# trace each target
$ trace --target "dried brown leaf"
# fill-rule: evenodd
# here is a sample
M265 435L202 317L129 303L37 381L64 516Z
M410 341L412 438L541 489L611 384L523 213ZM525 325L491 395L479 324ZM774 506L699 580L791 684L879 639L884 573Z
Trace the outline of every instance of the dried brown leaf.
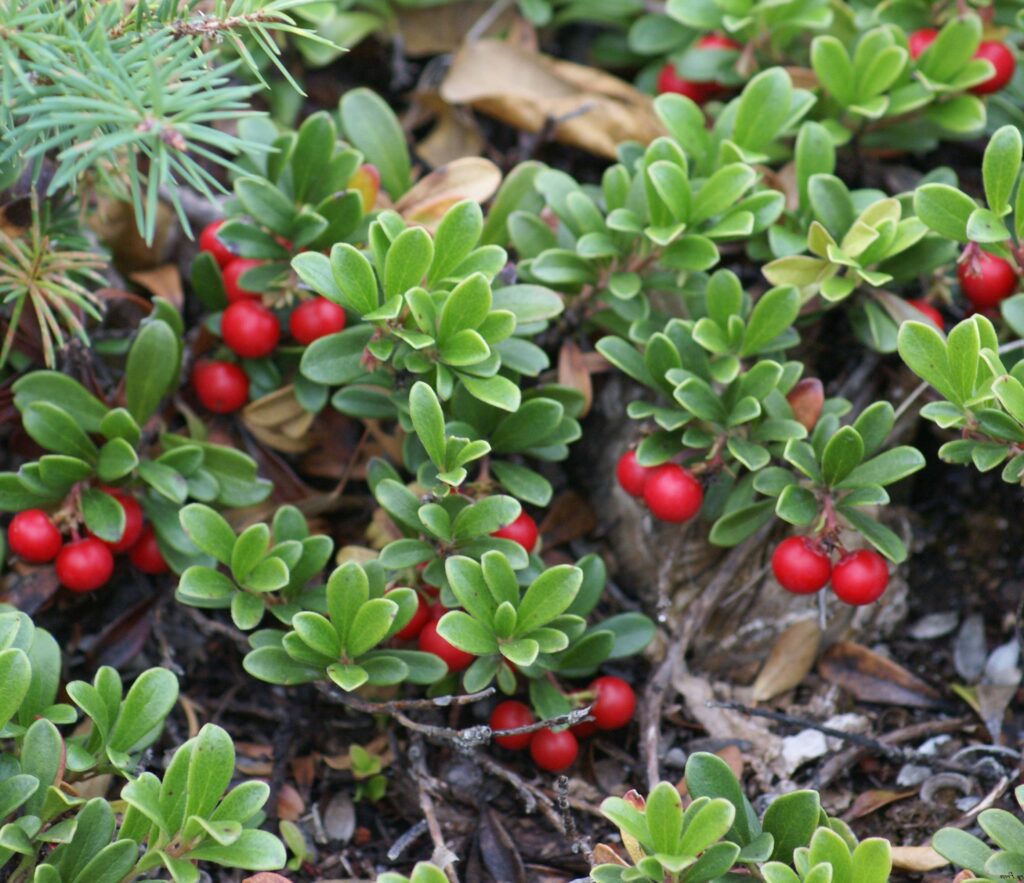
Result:
M302 453L310 449L313 443L309 430L316 416L302 407L295 394L293 385L286 385L246 405L243 411L243 421L250 432L266 446L287 453Z
M919 873L935 870L949 865L948 861L940 855L930 846L892 846L892 859L894 869Z
M278 791L276 803L277 818L296 822L305 812L305 802L295 787L288 783L283 783Z
M577 390L584 396L584 403L580 417L587 415L592 405L593 391L589 366L585 363L584 355L578 344L570 340L563 342L559 351L558 364L558 383Z
M485 866L495 880L511 883L526 883L527 877L522 858L512 838L502 823L500 817L491 809L485 805L482 809L478 831L481 855Z
M814 376L799 381L787 395L787 400L794 412L795 419L810 432L814 429L822 411L824 403L824 387L822 381Z
M163 298L172 304L177 310L181 311L184 303L184 293L180 271L175 264L165 264L154 269L132 273L129 278L143 287L154 296Z
M821 642L821 630L813 619L804 619L792 624L780 635L753 684L752 699L756 702L767 701L799 685L813 667Z
M885 806L895 802L915 795L917 791L913 789L901 791L886 789L871 789L857 795L853 803L843 817L845 821L849 821L861 818L870 814Z
M597 518L587 501L579 494L574 491L566 491L554 499L539 527L546 547L555 547L572 540L584 537L597 527Z
M943 704L940 695L930 686L898 664L858 644L851 642L839 642L827 650L819 660L818 672L824 679L843 688L861 701L921 708L934 708Z
M666 132L654 112L651 98L624 81L602 71L532 52L502 41L478 40L463 47L456 55L441 89L441 96L451 104L467 104L514 127L539 134L551 125L555 140L610 158L616 158L617 144L628 139L648 143Z
M479 157L462 157L438 168L421 179L396 203L395 208L407 221L431 229L435 228L449 208L459 202L467 199L482 203L491 197L501 184L502 176L500 169L489 160Z
M402 50L410 57L434 56L455 51L462 43L468 32L475 27L482 13L489 9L475 0L461 0L454 3L426 8L405 8L400 6L397 10L398 29L403 41ZM516 18L513 8L505 8L479 37L489 36L500 33L509 27Z

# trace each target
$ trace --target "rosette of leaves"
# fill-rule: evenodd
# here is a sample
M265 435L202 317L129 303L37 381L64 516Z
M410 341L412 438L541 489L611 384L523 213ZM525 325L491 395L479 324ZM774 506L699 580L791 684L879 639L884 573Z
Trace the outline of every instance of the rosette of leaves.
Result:
M992 883L1024 877L1024 822L1008 810L988 809L980 813L977 820L979 826L996 847L994 848L977 836L958 828L943 828L934 835L932 842L933 848L952 863L968 870L978 879L978 883ZM1024 812L1024 786L1019 786L1013 793L1019 809Z
M434 489L440 485L455 489L467 481L467 466L484 458L474 485L489 491L495 483L519 499L542 507L549 502L553 492L550 481L522 461L523 456L552 462L568 457L568 445L581 436L578 418L583 408L583 396L575 390L550 386L525 391L523 402L514 413L506 413L465 394L457 394L448 405L454 419L446 421L442 407L432 389L425 382L417 381L410 390L408 421L414 431L406 435L403 453L405 466L416 473L418 484Z
M387 590L383 569L376 561L362 565L348 561L333 572L327 581L323 613L308 610L297 613L291 618L291 631L271 630L257 631L250 636L251 651L245 656L244 667L254 677L271 683L288 685L329 679L344 691L351 692L364 685L385 686L401 683L430 684L442 678L447 670L444 662L434 654L388 647L385 643L411 620L418 607L416 593L407 587Z
M1002 479L1011 484L1024 483L1024 362L1019 361L1008 370L999 353L999 341L992 323L983 316L975 315L954 327L946 338L924 323L909 322L900 329L899 353L911 370L938 392L942 400L927 403L920 414L943 429L955 431L958 437L945 443L939 450L939 456L947 462L973 465L982 472L1003 466Z
M176 592L178 601L197 608L230 609L232 620L239 629L248 630L257 627L268 609L283 623L290 623L293 616L306 605L322 606L322 592L307 591L307 585L326 565L333 550L333 541L325 535L310 536L305 518L293 507L283 507L276 512L272 527L255 523L238 534L218 512L203 504L191 504L180 511L181 528L198 549L216 564L194 564L182 573Z
M905 321L921 316L907 301L882 286L917 285L919 278L949 263L955 256L955 247L940 236L931 234L923 221L912 214L911 197L887 197L874 190L850 190L833 174L815 173L806 180L807 227L806 244L799 247L791 230L768 236L773 249L781 249L783 254L765 265L761 271L771 283L797 285L805 302L818 297L829 307L858 295L848 316L856 334L864 344L884 353L895 351L897 327Z
M742 0L738 3L728 4L706 0L695 2L688 0L668 0L665 12L677 23L699 32L720 32L729 34L742 43L756 42L768 44L776 57L791 47L794 42L802 42L808 33L827 29L833 22L834 6L824 0L774 2L770 0Z
M6 605L0 605L0 681L6 685L0 708L0 739L22 738L30 725L43 720L60 725L72 723L76 720L75 710L70 705L56 702L61 676L61 656L58 644L47 630L35 627L29 616Z
M604 321L617 326L644 319L651 313L648 292L678 290L677 279L687 273L704 271L719 263L718 242L743 240L768 228L782 212L785 198L777 190L757 189L759 173L738 158L722 161L705 175L691 169L686 144L667 137L655 140L641 155L629 156L605 172L600 190L583 187L563 171L545 170L538 173L533 184L560 223L555 231L535 213L516 211L508 218L511 238L521 259L518 270L522 278L547 284L576 297L575 311L591 302L614 313Z
M178 510L189 498L225 508L255 505L270 493L270 483L257 478L256 462L238 450L170 433L160 434L156 443L151 441L163 400L179 387L183 327L180 315L165 302L159 301L153 316L142 323L128 354L124 378L125 406L110 406L68 375L48 370L26 373L13 384L14 400L27 434L49 453L13 472L0 473L0 510L9 512L38 507L48 509L67 503L76 508L89 531L101 539L115 541L121 538L125 522L124 507L111 495L100 490L100 485L134 493L154 526L160 547L169 565L180 571L200 553L178 524Z
M882 450L895 422L895 411L888 402L876 402L861 412L851 424L840 426L840 409L833 408L823 413L808 439L792 439L785 444L782 453L783 466L770 466L754 476L752 484L754 492L772 497L775 502L755 502L749 509L727 514L714 526L720 535L731 536L733 531L746 535L749 520L758 521L757 512L773 513L788 523L804 527L813 527L816 533L835 537L843 521L893 562L901 563L907 556L905 545L896 534L869 513L890 501L886 488L923 468L926 460L917 449L906 444Z
M209 723L175 752L162 779L146 771L125 786L121 795L128 807L118 835L132 844L133 858L140 844L146 851L134 866L137 874L163 869L178 883L197 883L201 877L196 862L209 862L225 867L256 871L283 869L287 856L283 845L277 837L257 828L264 818L262 810L271 792L267 783L248 780L228 790L235 771L235 750L230 736L218 726Z
M404 406L406 378L423 378L445 402L461 387L472 397L510 413L521 405L518 377L538 375L549 363L542 350L526 338L562 309L558 298L536 287L518 286L492 291L492 280L505 265L506 252L497 245L479 245L483 228L482 212L477 204L465 200L446 212L433 237L422 227L409 227L396 212L382 212L369 227L369 256L345 242L332 247L330 258L313 252L295 257L293 267L304 283L317 293L343 306L362 321L342 332L316 341L305 350L300 366L303 376L314 383L341 387L330 400L335 408L352 416L379 419L396 418Z
M572 638L580 636L585 628L585 619L567 612L578 593L583 579L582 570L568 565L560 565L543 570L523 589L513 568L501 553L491 551L483 554L479 562L464 556L452 556L445 563L447 582L461 610L450 610L438 622L438 633L455 646L477 657L464 674L464 686L469 693L484 689L495 677L506 659L517 667L528 668L536 663L540 654L555 654L566 649Z
M963 93L992 75L991 64L974 58L983 31L977 15L951 19L940 32L937 40L915 61L911 61L905 33L895 25L884 25L859 34L852 52L840 39L831 35L816 36L811 48L811 63L826 98L822 108L832 132L845 142L869 122L875 125L877 131L864 137L865 143L921 150L935 147L939 136L960 137L982 129L986 118L984 102L976 96Z
M388 543L381 551L380 563L389 570L395 571L423 565L423 577L429 584L441 587L443 600L447 606L454 606L454 599L446 590L445 559L453 554L479 559L487 551L500 552L515 570L521 570L529 564L529 555L518 542L491 536L501 528L513 522L522 510L521 504L509 495L486 495L476 499L465 494L443 491L420 496L404 483L396 470L384 461L376 458L368 466L368 483L378 504L404 536Z
M717 756L698 751L688 759L684 778L693 803L683 810L677 788L669 782L659 783L646 799L632 791L623 798L608 798L600 809L618 827L631 861L603 864L592 869L591 878L599 883L635 880L705 881L712 879L742 879L747 875L777 883L821 883L828 880L844 883L887 883L892 864L889 842L875 837L859 843L846 824L823 813L818 792L807 790L793 791L774 800L759 820L730 766Z
M986 147L982 163L982 175L985 204L980 206L977 201L952 184L940 182L925 182L914 191L914 210L922 222L941 238L962 245L975 244L1007 260L1012 260L1024 235L1024 196L1017 185L1022 163L1022 137L1016 126L1004 126L995 132Z
M263 118L244 121L239 132L248 143L260 146L258 150L248 150L238 164L244 171L233 182L233 197L224 205L228 220L218 231L218 236L239 256L265 262L247 271L240 280L246 290L264 292L286 283L290 275L289 259L303 250L322 251L357 234L371 205L364 205L365 196L356 187L361 177L362 154L340 141L335 122L329 113L319 112L307 118L297 131L280 132L272 122ZM192 264L192 287L210 310L221 310L228 304L220 271L212 256L201 252Z

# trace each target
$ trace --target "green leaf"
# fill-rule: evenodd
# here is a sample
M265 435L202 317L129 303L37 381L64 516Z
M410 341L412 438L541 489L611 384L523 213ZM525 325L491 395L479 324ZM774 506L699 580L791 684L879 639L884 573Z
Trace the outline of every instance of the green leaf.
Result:
M863 535L865 539L883 555L895 563L900 564L907 558L907 549L898 536L891 530L865 514L853 507L840 505L837 509L853 528Z
M527 589L519 606L517 617L517 634L524 634L549 623L570 606L581 586L583 577L582 572L577 568L567 565L558 565L543 572Z
M434 252L433 243L428 233L422 227L413 227L405 230L397 236L388 249L383 270L383 284L385 299L403 294L410 289L419 285L431 266Z
M695 799L700 797L723 798L731 803L736 810L734 822L726 838L741 845L748 843L761 832L758 825L755 830L756 817L752 819L752 813L737 779L726 762L715 755L704 752L697 752L690 755L685 768L685 779L691 796Z
M931 385L942 395L955 404L963 406L964 402L957 394L953 385L947 357L946 344L940 333L931 324L909 321L901 324L898 334L898 351L903 360L917 376Z
M146 739L157 735L157 730L175 705L179 690L177 678L168 669L154 668L142 673L128 690L109 738L109 745L113 750L126 753L146 747Z
M829 440L822 455L822 472L825 483L829 486L834 486L845 479L862 460L864 452L863 441L858 433L851 427L842 427Z
M858 883L887 883L892 867L891 847L887 840L877 837L862 840L854 850L852 857L851 881Z
M791 113L793 94L792 84L788 74L783 68L773 67L758 74L749 81L740 96L733 129L732 137L736 144L749 151L762 151L778 134Z
M23 374L12 386L17 407L22 413L29 404L40 401L58 404L65 411L88 433L95 433L100 431L101 424L108 412L107 406L83 387L80 383L69 376L55 371L40 370Z
M800 296L796 288L790 285L786 285L770 289L758 300L748 320L740 355L747 356L760 352L793 324L800 309Z
M460 374L459 376L467 391L475 398L485 403L505 411L514 412L519 408L521 400L521 393L519 387L507 378L500 375L486 378L481 378L466 374Z
M771 855L771 859L789 864L793 864L793 854L795 849L808 846L818 825L821 811L820 799L817 791L807 790L799 790L778 797L769 805L763 820L763 829L774 837L774 847Z
M22 410L22 420L24 428L31 438L44 448L55 453L76 457L89 463L95 463L98 455L97 448L76 421L62 407L47 401L37 401L29 404Z
M463 200L447 211L438 226L434 238L434 257L427 276L429 284L435 285L452 275L459 266L470 254L480 239L483 228L483 216L479 205L471 200Z
M130 350L125 371L125 392L128 411L141 427L153 416L163 398L177 385L181 358L181 345L178 337L168 324L162 321L151 321L143 323Z
M347 140L366 156L368 161L376 166L380 173L383 187L394 200L398 200L411 186L411 165L403 130L395 114L382 98L365 87L346 91L339 104L340 121Z
M883 453L862 463L852 470L838 485L843 488L856 488L870 486L886 486L896 482L922 469L926 462L924 456L915 448L908 446L899 446Z
M985 864L994 854L993 850L978 838L957 828L943 828L933 836L932 846L941 855L956 864L971 871L976 875L985 877Z
M123 438L113 438L100 448L97 466L97 473L102 481L107 482L117 481L127 476L135 469L139 462L138 456L133 446Z
M917 188L914 194L914 210L918 218L935 232L944 237L963 243L968 241L967 226L968 219L977 207L975 201L959 190L946 184L930 183Z
M446 469L446 436L444 415L439 402L433 390L425 382L419 381L413 385L409 395L410 416L417 435L433 463L441 470Z
M845 47L835 36L817 36L811 43L811 63L815 73L825 90L831 95L844 107L853 104L856 98L854 91L856 80L852 63Z
M497 652L498 646L493 635L486 626L463 611L449 611L439 620L437 628L440 635L460 649L476 656L484 656Z
M660 782L649 794L646 804L646 816L650 834L650 843L658 853L693 855L702 850L683 850L679 849L683 826L683 813L679 791L668 782Z
M182 509L179 518L184 531L199 549L226 565L230 564L236 540L235 533L225 519L218 513L209 507L199 504L192 504Z
M354 659L376 646L387 634L398 612L398 606L394 601L384 598L374 598L361 605L354 618L345 642L345 651Z
M716 798L702 806L690 817L678 849L679 854L691 856L701 854L724 836L731 828L736 815L736 808L725 798ZM688 810L687 816L692 815Z
M125 512L123 507L112 495L95 488L89 488L82 495L82 512L87 528L100 539L115 543L121 540L125 529Z
M9 648L0 652L0 683L5 684L4 689L0 694L0 732L17 712L31 685L32 671L28 656L21 650L16 648Z
M235 579L241 582L260 562L268 550L270 542L270 530L265 524L252 524L238 536L233 545L230 562L230 568Z
M819 514L819 503L813 492L808 488L794 484L790 484L782 490L777 499L775 510L777 515L788 523L800 526L808 525L814 522Z
M234 843L227 845L206 842L199 847L188 851L187 856L190 861L208 861L225 867L256 871L274 871L284 867L287 857L283 843L273 835L262 830L245 829Z

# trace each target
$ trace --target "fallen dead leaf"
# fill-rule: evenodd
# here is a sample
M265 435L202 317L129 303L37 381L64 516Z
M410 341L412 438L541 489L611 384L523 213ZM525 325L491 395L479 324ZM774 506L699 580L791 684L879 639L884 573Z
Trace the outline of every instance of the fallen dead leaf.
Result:
M439 224L447 210L457 203L467 199L482 203L494 195L501 183L502 177L500 169L489 160L479 157L463 157L441 166L422 178L395 204L395 208L408 222L421 225L432 231Z
M546 546L554 547L585 536L597 527L597 519L592 509L583 497L574 491L566 491L554 499L539 527Z
M934 708L942 705L941 696L930 686L898 664L858 644L851 642L839 642L824 652L818 664L818 673L826 680L843 688L859 700L891 705L902 705L920 708Z
M295 787L288 783L283 783L278 791L276 804L277 818L296 822L305 812L305 802Z
M892 853L893 868L900 870L921 873L948 866L949 862L935 851L931 846L892 846Z
M317 416L305 409L297 399L293 385L287 385L246 405L243 411L243 422L256 438L269 447L287 453L302 453L310 449L314 441L308 431Z
M806 619L795 622L780 635L753 684L752 699L756 702L767 701L799 685L814 666L821 640L821 632L816 620Z
M411 57L434 56L454 51L461 45L468 32L476 26L482 14L487 13L489 7L483 6L475 0L462 0L454 3L426 8L409 8L399 7L397 11L398 29L403 41L403 53ZM496 34L508 28L516 18L514 10L508 7L494 18L493 22L479 36L483 37Z
M150 292L153 296L160 297L172 304L178 311L182 310L184 302L184 293L180 271L175 264L166 264L151 270L141 271L130 274L130 278Z
M443 98L452 105L469 104L477 110L518 128L537 133L550 126L555 140L613 159L617 157L617 144L627 140L648 143L666 132L654 112L651 98L628 83L602 71L529 51L502 41L478 40L464 46L456 55L440 91Z
M584 359L584 355L578 344L571 340L563 341L559 351L558 364L558 383L577 390L584 396L584 404L580 417L586 416L592 406L593 392L590 371Z
M416 93L418 109L415 119L420 124L434 123L427 136L417 143L416 154L432 167L439 167L464 157L478 156L484 153L485 142L474 115L466 108L449 105L434 90L423 90Z
M628 867L629 863L624 860L615 849L614 847L603 843L598 843L593 850L592 858L592 862L595 866L601 864L614 864L623 867Z
M843 817L844 821L849 821L861 818L870 814L885 806L900 800L913 796L918 793L916 789L898 791L887 789L871 789L857 795L852 804Z

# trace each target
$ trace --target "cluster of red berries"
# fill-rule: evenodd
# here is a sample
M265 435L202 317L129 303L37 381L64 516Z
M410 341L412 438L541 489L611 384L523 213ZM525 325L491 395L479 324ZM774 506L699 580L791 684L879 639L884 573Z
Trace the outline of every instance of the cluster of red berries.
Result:
M828 554L817 542L808 537L794 536L786 539L776 548L772 558L773 573L783 588L795 594L812 594L821 590L831 581L834 593L842 601L855 607L876 602L885 592L889 578L888 566L882 556L872 550L864 549L844 554L834 567Z
M506 749L519 751L529 748L534 763L541 769L551 772L560 772L572 765L579 752L579 740L598 730L615 730L626 726L632 718L636 707L636 696L631 686L620 677L602 676L591 682L584 692L577 695L593 702L590 713L594 719L568 728L556 730L548 728L523 733L495 736L495 742ZM506 700L497 705L492 712L489 723L492 730L514 730L532 726L537 721L530 707L518 700Z
M259 293L242 287L241 278L249 270L262 265L263 261L236 256L216 234L225 221L221 220L208 225L199 236L200 249L211 254L221 268L228 305L221 317L221 336L228 348L241 358L256 359L271 356L281 340L281 325L277 314L262 303ZM198 364L193 374L193 383L200 400L206 408L217 413L229 413L243 406L249 398L249 381L244 371L235 363L220 361L206 361ZM342 307L323 297L313 297L302 302L292 310L289 319L290 336L299 344L305 346L323 337L345 330L346 314Z
M34 564L48 563L56 559L55 567L59 582L71 591L84 593L99 589L108 582L113 572L115 555L127 553L132 564L142 572L152 575L163 574L169 569L161 552L152 526L145 524L141 507L134 497L115 490L105 490L122 505L125 513L125 525L121 538L115 542L104 541L92 535L65 543L61 533L47 513L39 509L25 510L15 515L8 528L8 543L11 551L26 562Z
M990 78L972 87L970 91L979 95L991 94L1001 90L1009 83L1015 72L1016 62L1014 54L1007 45L999 41L988 40L980 43L973 57L987 60L994 66L994 73ZM916 60L931 46L939 35L939 31L933 28L924 28L916 31L909 36L908 43L911 57Z
M642 498L653 515L660 520L673 523L680 523L690 520L698 513L703 503L703 488L693 473L678 464L668 463L655 467L646 467L638 463L635 451L631 450L623 454L618 463L616 473L619 484L631 496Z
M659 74L656 87L658 94L673 93L682 95L701 105L720 96L729 89L726 85L716 81L695 81L686 79L680 76L674 64L670 62L664 65ZM710 34L697 41L696 49L737 51L742 48L739 43L722 35Z

